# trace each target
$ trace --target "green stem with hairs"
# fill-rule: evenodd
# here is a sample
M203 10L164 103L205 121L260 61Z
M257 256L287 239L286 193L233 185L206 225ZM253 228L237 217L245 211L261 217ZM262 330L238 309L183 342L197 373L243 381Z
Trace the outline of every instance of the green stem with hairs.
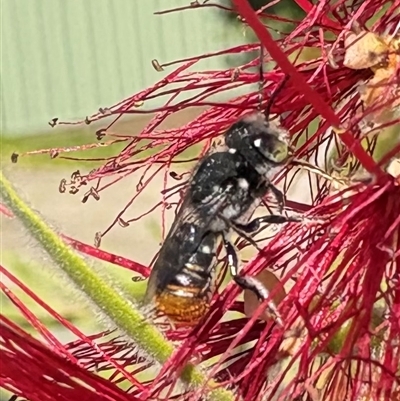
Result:
M5 203L21 221L30 233L40 244L53 260L91 302L95 303L102 312L142 350L160 364L165 363L175 350L173 345L150 323L136 306L129 302L117 292L92 269L84 260L68 247L58 235L20 198L10 182L9 182L0 171L0 193ZM216 383L211 380L207 380L206 376L192 364L187 364L182 371L180 379L194 390L203 388L209 399L217 401L230 401L236 398L233 393L222 388L216 388Z

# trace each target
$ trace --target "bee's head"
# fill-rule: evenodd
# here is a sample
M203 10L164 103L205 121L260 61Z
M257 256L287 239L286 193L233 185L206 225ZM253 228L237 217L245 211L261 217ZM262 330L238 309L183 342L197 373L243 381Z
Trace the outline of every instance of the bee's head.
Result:
M225 141L227 146L231 151L240 153L246 160L250 164L261 174L265 174L271 170L271 168L284 164L290 155L289 140L289 135L287 131L272 122L267 121L264 115L260 113L254 113L241 119L230 128L225 135Z

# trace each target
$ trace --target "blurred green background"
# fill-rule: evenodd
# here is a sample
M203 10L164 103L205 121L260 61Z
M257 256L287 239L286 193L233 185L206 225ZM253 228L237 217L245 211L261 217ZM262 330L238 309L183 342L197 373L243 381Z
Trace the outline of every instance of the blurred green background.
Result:
M108 0L88 0L81 2L72 2L48 0L33 1L27 0L4 0L2 4L2 91L3 95L2 132L8 135L32 134L48 130L47 122L55 116L68 120L81 119L103 107L114 103L152 84L163 76L151 67L151 59L155 59L165 62L215 51L245 42L243 30L234 15L215 8L201 8L155 16L155 12L189 5L189 0L171 0L167 2L159 0L136 1L122 0L115 2ZM213 68L235 60L223 58L205 59L198 68ZM287 10L292 14L298 8L288 1L279 3L280 8L288 4ZM247 32L248 40L252 40L251 34ZM229 6L229 1L220 2ZM259 7L262 1L255 1Z

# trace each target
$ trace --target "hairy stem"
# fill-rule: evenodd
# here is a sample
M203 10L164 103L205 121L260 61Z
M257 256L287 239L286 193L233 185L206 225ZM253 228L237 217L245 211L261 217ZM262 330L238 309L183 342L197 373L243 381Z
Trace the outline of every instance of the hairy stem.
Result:
M154 326L147 322L145 317L137 307L126 300L95 272L86 262L64 243L58 234L54 231L20 198L10 182L9 182L0 171L0 193L5 203L21 221L31 235L35 238L56 264L73 282L91 302L95 303L102 312L142 350L151 356L156 361L161 364L165 363L174 351L174 347ZM180 379L186 384L199 389L205 386L209 387L204 391L209 392L209 399L219 401L229 401L235 398L231 392L220 388L212 388L216 385L191 364L187 364L180 375Z

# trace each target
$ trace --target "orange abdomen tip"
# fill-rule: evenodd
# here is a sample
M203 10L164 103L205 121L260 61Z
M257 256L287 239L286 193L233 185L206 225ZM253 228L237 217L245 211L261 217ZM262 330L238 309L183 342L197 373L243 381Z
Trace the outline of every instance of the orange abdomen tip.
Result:
M166 316L172 321L186 325L195 325L207 312L209 310L210 304L208 297L203 295L197 297L192 288L185 288L180 291L184 291L193 296L181 296L168 291L165 291L157 295L155 299L156 308L159 313Z

